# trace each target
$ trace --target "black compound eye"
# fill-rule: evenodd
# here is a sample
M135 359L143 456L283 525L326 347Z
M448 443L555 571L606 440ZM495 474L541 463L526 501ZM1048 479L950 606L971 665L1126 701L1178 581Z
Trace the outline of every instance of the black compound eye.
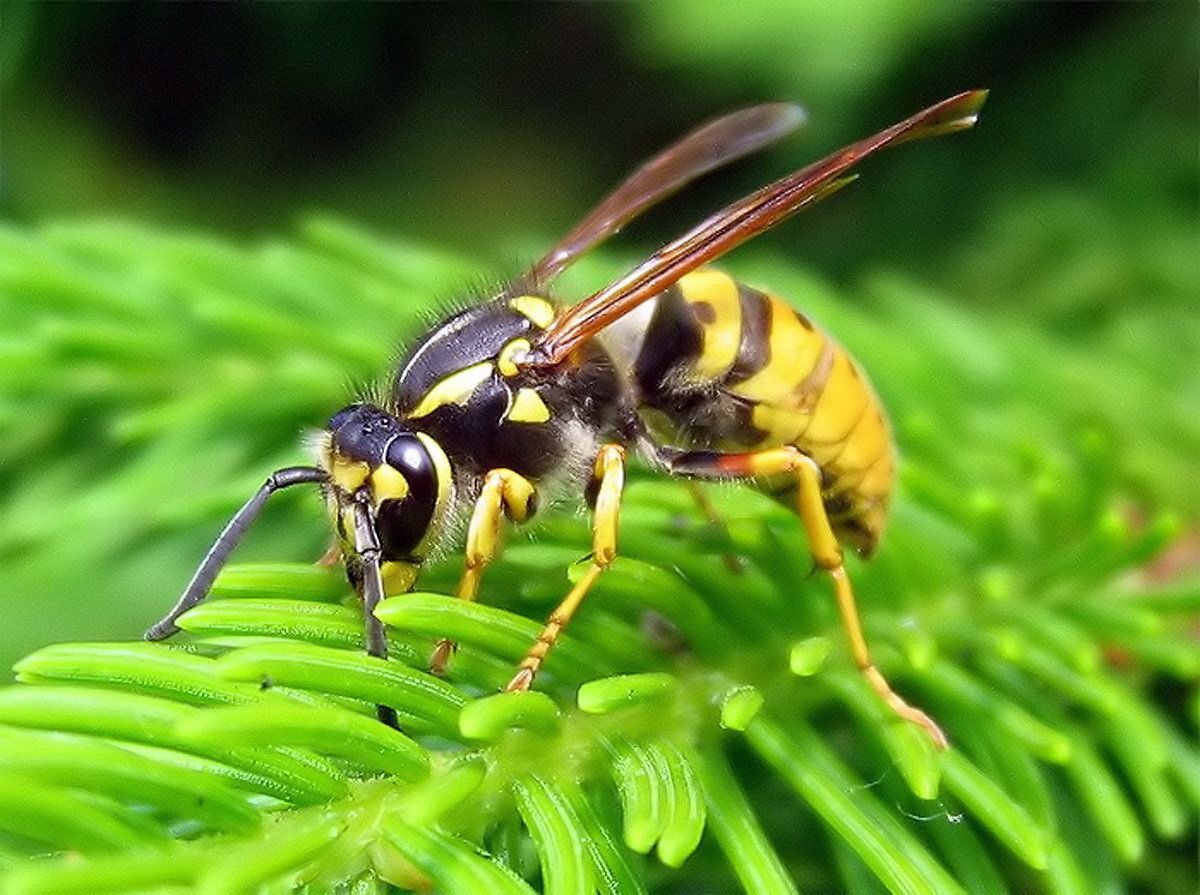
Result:
M391 440L384 461L403 475L408 484L409 492L405 502L429 507L430 516L438 498L437 470L432 457L420 438L412 434L403 434Z
M384 462L401 472L412 486L415 478L427 477L431 482L436 473L433 462L426 447L417 436L410 434L402 434L392 440L388 447Z
M411 434L400 434L388 446L384 462L402 475L408 484L408 494L402 499L384 501L378 508L377 527L385 555L390 558L408 558L427 534L437 505L438 495L437 469L428 451L419 438Z

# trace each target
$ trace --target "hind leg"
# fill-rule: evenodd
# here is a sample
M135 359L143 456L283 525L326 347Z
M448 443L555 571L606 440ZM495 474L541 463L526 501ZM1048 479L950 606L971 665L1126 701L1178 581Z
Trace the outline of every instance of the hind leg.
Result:
M940 727L923 711L911 705L896 693L874 664L863 633L851 584L844 567L842 549L833 531L821 494L821 470L816 462L793 447L786 446L757 452L729 454L701 451L668 454L662 458L673 473L708 478L744 479L791 474L797 481L797 510L807 535L814 560L832 581L840 616L848 637L855 662L871 686L896 714L923 727L936 745L944 749L948 743Z

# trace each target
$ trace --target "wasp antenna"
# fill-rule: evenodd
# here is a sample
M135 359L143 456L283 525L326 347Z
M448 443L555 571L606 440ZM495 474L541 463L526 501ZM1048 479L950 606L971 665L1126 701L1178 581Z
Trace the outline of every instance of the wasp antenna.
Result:
M273 472L259 489L230 520L215 541L176 604L166 616L145 632L145 639L155 641L164 639L178 632L177 619L206 598L216 577L243 536L256 519L269 497L279 489L305 483L325 483L328 477L324 471L315 467L288 467Z

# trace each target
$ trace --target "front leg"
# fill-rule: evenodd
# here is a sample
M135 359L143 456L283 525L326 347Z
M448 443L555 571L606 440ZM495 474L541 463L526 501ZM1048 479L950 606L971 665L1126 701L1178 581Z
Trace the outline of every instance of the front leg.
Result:
M524 691L529 689L541 664L600 575L615 560L620 505L624 482L625 452L621 445L609 444L602 447L594 464L593 481L597 484L595 505L593 515L593 547L590 566L584 575L552 613L538 638L519 665L517 673L506 687L506 691Z
M483 488L476 502L468 528L464 571L457 590L458 598L469 601L475 600L484 569L495 557L499 545L501 518L505 515L516 523L523 523L537 511L537 493L531 482L512 470L500 468L489 471L485 477ZM430 659L430 670L437 675L443 673L458 644L448 639L440 639Z

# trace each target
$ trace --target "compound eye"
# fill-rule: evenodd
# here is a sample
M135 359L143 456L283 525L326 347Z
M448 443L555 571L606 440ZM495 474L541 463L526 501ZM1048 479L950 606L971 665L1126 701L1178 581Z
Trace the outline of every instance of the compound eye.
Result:
M421 440L414 435L402 434L391 441L384 459L386 466L404 478L408 491L402 499L383 500L379 505L377 524L386 556L398 558L410 556L427 535L435 512L438 496L437 470L432 458Z
M432 483L435 473L433 461L424 445L415 435L403 434L391 440L383 461L401 473L412 483L415 479L426 478Z

